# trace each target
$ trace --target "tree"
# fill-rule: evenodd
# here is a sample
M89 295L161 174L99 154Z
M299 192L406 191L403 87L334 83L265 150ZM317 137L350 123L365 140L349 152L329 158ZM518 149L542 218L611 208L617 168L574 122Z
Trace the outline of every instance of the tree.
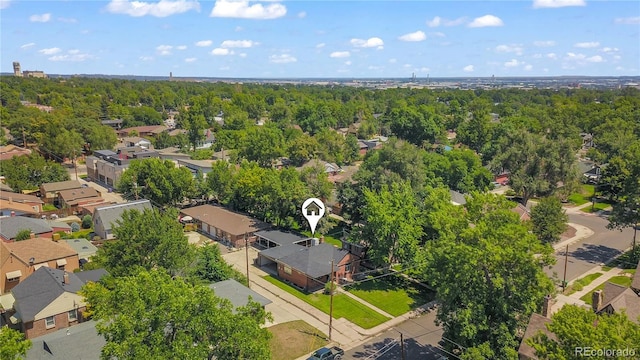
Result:
M0 174L5 176L7 183L14 191L19 192L23 190L29 190L38 189L42 183L65 181L70 178L68 173L61 165L51 161L48 161L36 153L26 156L14 157L10 159L0 162Z
M31 238L32 231L29 229L23 229L19 231L18 232L15 237L15 241L21 241L26 240Z
M555 335L557 340L552 340L543 332L526 341L536 350L536 357L543 359L564 360L580 357L577 351L588 347L592 349L616 349L625 350L633 349L637 352L637 347L640 342L640 325L624 313L602 314L597 314L590 310L576 305L568 305L564 306L552 316L551 321L547 326L548 330ZM627 354L622 357L635 356Z
M247 281L246 277L237 271L222 258L219 247L215 244L204 246L197 249L195 262L189 271L191 276L195 278L197 282L202 282L208 284L233 278L246 285Z
M531 219L533 232L541 242L553 244L560 240L560 236L567 228L568 216L562 207L562 204L557 197L545 197L531 210Z
M544 296L554 291L553 283L543 271L543 267L553 263L552 247L540 243L536 238L510 209L512 204L505 199L491 194L474 193L467 201L467 212L452 213L452 216L462 216L471 226L462 229L454 236L444 236L427 243L421 256L424 260L425 267L420 270L423 280L435 288L439 305L436 318L443 327L445 337L467 349L465 353L470 359L472 354L480 354L487 359L510 359L517 358L518 332L523 331L530 314L541 307Z
M184 234L182 226L178 223L178 212L175 208L164 211L154 209L147 209L143 212L128 209L116 223L113 230L116 239L105 243L96 254L96 260L111 274L115 276L123 276L130 273L133 269L140 268L148 270L156 268L163 268L173 274L178 273L188 265L193 259L193 250Z
M161 269L115 279L108 287L99 283L90 283L81 290L88 303L88 312L98 321L96 325L98 333L105 337L106 343L101 352L101 359L146 359L157 360L170 358L231 360L240 359L270 359L269 341L270 335L267 329L261 327L270 317L258 303L252 302L236 311L228 300L216 297L213 291L205 286L191 285L180 278L172 278Z
M633 240L633 246L635 251L638 225L640 221L640 141L635 141L623 151L622 156L613 158L612 162L619 164L617 177L619 190L616 195L616 201L612 206L612 210L609 219L608 229L621 229L629 227L633 227L634 231Z
M136 195L148 199L158 206L168 206L176 204L193 192L194 182L191 172L185 167L176 167L175 163L169 160L163 160L159 158L147 158L149 159L132 160L127 171L123 173L117 186L119 192L129 195Z
M239 155L244 158L250 161L255 161L263 167L271 167L274 160L283 155L284 145L284 139L280 130L275 127L264 125L266 126L253 126L246 130L246 134L239 150Z
M25 339L23 334L16 330L12 329L7 326L0 326L0 359L12 360L15 359L22 358L32 346L31 340Z
M410 185L406 182L392 184L389 188L385 184L380 191L364 190L365 204L363 215L365 222L360 234L353 235L368 244L367 255L371 261L378 265L390 265L398 263L404 264L413 260L423 233L421 222L421 213Z
M82 219L82 227L83 229L87 229L91 228L93 224L91 215L85 215Z
M181 113L178 120L178 124L184 129L187 130L187 136L191 145L193 150L195 150L199 142L203 140L205 137L204 131L207 127L207 122L204 116L198 107L192 107L184 113Z

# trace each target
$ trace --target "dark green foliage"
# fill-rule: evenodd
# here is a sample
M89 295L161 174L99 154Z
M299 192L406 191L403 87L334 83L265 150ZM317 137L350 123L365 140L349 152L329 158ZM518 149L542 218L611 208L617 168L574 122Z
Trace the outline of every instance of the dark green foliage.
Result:
M196 261L189 270L190 275L195 279L195 282L200 282L204 284L209 284L233 278L241 283L247 285L247 280L245 276L237 271L230 265L226 263L222 257L217 243L214 243L209 245L198 248L196 252Z
M31 238L31 233L33 232L29 229L22 229L16 234L15 241L21 241L26 240Z
M568 215L565 212L559 199L555 197L548 197L540 200L539 205L534 206L531 212L532 231L542 243L554 243L560 240L560 236L567 228Z
M0 174L5 176L7 184L16 192L20 192L23 190L31 190L38 189L42 183L56 182L69 180L69 175L65 169L60 165L51 161L47 161L38 154L32 154L28 156L15 157L0 162Z
M25 339L23 334L16 330L12 329L7 326L0 326L0 359L7 360L21 359L32 346L31 340Z
M78 222L74 222L69 226L71 227L71 231L74 232L78 232L80 229L80 224L76 223Z
M83 229L87 229L91 228L93 224L92 220L93 220L91 215L85 215L82 219L82 227Z

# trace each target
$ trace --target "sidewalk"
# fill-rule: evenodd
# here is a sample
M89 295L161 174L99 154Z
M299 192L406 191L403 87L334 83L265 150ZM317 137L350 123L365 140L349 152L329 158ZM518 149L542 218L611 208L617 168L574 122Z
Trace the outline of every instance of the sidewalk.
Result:
M587 238L593 235L594 231L589 228L582 225L577 224L573 223L568 223L568 225L576 229L576 234L572 237L556 244L555 243L553 247L555 251L564 250L566 246Z
M623 271L619 268L616 267L606 272L600 271L601 269L596 268L595 271L591 271L580 276L583 277L591 273L600 272L604 274L594 280L580 291L578 291L570 295L573 298L579 299L593 290L600 285L606 282L611 278L619 275Z

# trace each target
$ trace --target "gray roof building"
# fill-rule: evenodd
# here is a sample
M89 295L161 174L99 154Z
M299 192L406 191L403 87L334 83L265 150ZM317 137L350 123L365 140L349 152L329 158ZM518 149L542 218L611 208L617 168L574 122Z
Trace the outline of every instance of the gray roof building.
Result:
M106 344L105 339L97 333L95 321L87 321L68 328L64 329L32 339L32 347L27 351L26 360L60 360L83 359L99 359L102 347Z
M295 244L304 245L300 243L307 243L310 237L302 235L292 232L286 232L278 230L266 230L262 231L254 232L258 239L262 243L269 244L264 247L269 247L290 245Z
M92 256L97 252L97 247L92 244L86 239L70 239L68 240L60 240L67 243L78 255L79 259L88 259Z
M454 190L450 190L451 202L454 205L466 205L467 202L465 198L464 194Z
M333 260L334 264L339 264L349 253L347 250L339 249L330 244L322 243L318 245L310 247L300 247L300 249L279 259L278 262L300 271L313 278L317 278L331 274L331 261ZM276 249L285 247L276 247Z
M149 200L140 200L131 202L105 206L96 208L93 215L94 230L95 234L103 239L113 239L112 228L116 221L121 219L122 214L126 210L130 210L134 209L142 212L146 209L151 210L152 208Z
M253 301L260 303L263 307L273 302L268 299L233 279L229 279L211 284L209 286L214 292L216 296L229 300L235 308L246 306L250 296Z
M45 220L18 216L8 217L0 218L0 237L9 240L14 239L19 232L26 229L31 230L35 235L47 233L53 231L52 227Z

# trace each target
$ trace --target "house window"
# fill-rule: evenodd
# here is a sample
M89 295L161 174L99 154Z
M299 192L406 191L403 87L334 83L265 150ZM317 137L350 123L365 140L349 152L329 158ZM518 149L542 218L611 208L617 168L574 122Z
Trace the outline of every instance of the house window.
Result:
M352 268L352 267L351 263L349 263L345 265L345 270L346 272L350 272Z
M74 310L70 310L68 313L68 318L69 322L76 321L77 321L77 312L74 308Z
M288 266L285 265L284 268L284 272L287 274L291 275L292 273L292 268Z
M6 280L9 282L18 282L20 278L21 277L13 277Z
M46 325L46 328L49 329L55 327L55 320L54 316L49 316L51 317L47 317L45 321Z

